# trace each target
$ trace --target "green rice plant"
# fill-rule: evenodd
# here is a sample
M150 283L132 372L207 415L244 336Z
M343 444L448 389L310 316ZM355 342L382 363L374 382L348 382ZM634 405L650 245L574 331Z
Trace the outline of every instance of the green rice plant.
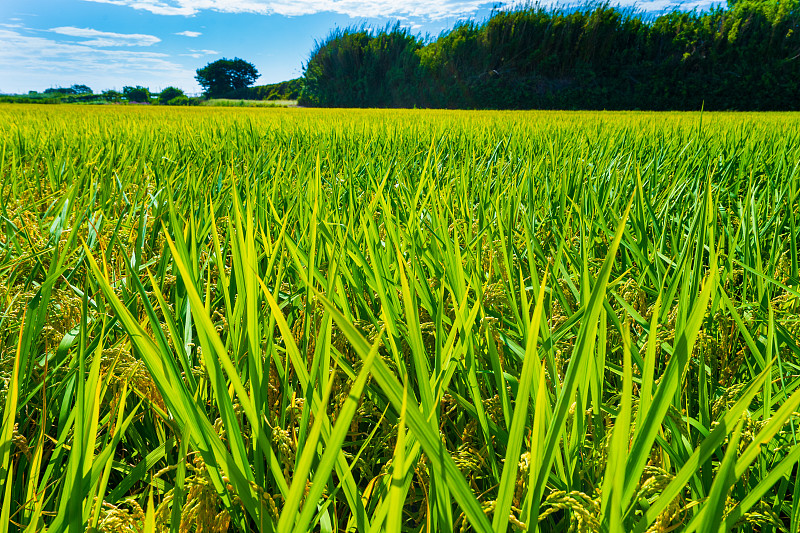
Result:
M797 240L800 116L787 114L546 113L208 108L91 108L0 105L0 421L0 525L3 531L621 531L796 531L800 520L797 431L800 396L800 283Z

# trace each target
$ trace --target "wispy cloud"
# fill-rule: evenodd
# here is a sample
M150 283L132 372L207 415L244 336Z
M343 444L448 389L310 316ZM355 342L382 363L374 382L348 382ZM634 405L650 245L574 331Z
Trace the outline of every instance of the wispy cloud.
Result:
M178 32L174 34L176 35L188 37L192 37L192 38L201 36L202 34L201 32L191 31L181 31L183 32Z
M200 58L209 55L219 55L220 52L213 50L200 50L190 49L188 53L180 54L183 56L195 58Z
M80 28L69 26L52 28L49 31L62 35L89 39L78 43L85 46L102 47L143 46L150 46L161 41L158 37L152 35L142 34L124 34L100 31L95 29L87 28Z
M358 18L369 17L420 17L430 20L436 20L456 16L463 16L471 14L487 4L487 0L375 0L367 3L361 0L84 0L86 1L125 6L162 15L193 15L201 11L208 10L229 13L252 13L296 16L327 12L347 15Z
M182 82L189 88L190 80L184 67L172 61L167 54L132 50L106 49L85 43L96 43L99 39L78 43L66 42L31 34L22 30L0 29L0 75L0 80L28 79L28 83L39 83L45 87L78 83L111 85L106 80L114 79L114 85L129 85L142 84L143 80L164 80L163 85ZM5 85L4 90L11 89Z

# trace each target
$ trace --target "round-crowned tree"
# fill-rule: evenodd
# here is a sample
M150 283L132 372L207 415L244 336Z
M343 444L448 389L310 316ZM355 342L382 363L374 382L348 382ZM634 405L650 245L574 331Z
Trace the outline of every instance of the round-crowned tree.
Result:
M209 97L217 97L236 90L245 88L253 84L260 75L253 64L239 58L229 59L223 58L208 64L204 67L196 71L197 74L195 78L204 90L204 94Z
M158 100L159 104L166 105L172 100L181 96L185 96L184 92L180 89L172 86L170 86L163 89L159 94Z
M131 87L133 86L124 86L123 89L123 95L129 102L144 103L149 103L150 97L149 89L145 87L139 86Z

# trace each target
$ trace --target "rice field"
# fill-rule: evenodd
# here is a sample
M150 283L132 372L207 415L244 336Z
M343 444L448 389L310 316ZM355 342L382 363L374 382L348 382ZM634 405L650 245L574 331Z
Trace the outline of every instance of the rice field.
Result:
M797 532L799 528L800 282L798 255L800 216L800 114L587 113L31 106L0 105L0 531L241 532L730 531Z

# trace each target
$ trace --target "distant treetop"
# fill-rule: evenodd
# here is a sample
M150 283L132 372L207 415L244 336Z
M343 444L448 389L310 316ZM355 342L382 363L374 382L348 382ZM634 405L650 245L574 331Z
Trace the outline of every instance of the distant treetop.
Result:
M93 94L92 90L89 86L81 84L74 84L70 87L52 87L44 90L44 94L52 94L75 95L80 95Z

